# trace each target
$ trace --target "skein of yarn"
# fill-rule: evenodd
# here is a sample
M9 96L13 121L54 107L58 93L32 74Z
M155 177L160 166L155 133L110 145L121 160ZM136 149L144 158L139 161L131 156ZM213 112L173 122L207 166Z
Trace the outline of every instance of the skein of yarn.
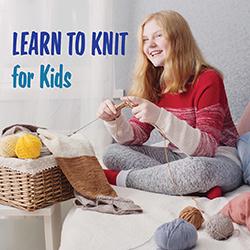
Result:
M18 138L15 149L15 152L18 158L27 159L34 159L39 157L40 155L42 144L40 138L34 135L30 134L25 134Z
M179 215L179 218L181 218L194 225L197 230L199 229L204 221L204 219L199 209L196 208L191 206L188 206L181 211Z
M228 238L232 235L234 231L234 227L232 222L230 218L221 214L217 214L213 216L206 222L206 223L205 227L208 234L213 238L217 240L224 240Z
M160 249L169 250L181 250L190 249L196 245L197 239L198 237L196 228L190 223L180 218L179 218L167 223L163 224L159 227L157 229L154 234L154 238L155 242Z
M0 143L0 156L5 157L14 157L16 156L15 149L18 138L18 136L14 134L13 135L9 135L2 137L1 136Z
M246 225L246 226L250 232L250 192L245 192L238 195L228 202L223 208L220 212L222 214L231 218L232 221L238 224L242 225Z

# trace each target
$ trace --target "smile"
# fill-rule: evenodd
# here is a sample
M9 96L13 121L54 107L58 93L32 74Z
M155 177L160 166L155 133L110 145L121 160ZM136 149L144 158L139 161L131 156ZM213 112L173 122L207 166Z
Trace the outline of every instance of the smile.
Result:
M155 57L154 56L159 54L163 51L161 50L155 50L153 51L152 51L149 53L151 57Z

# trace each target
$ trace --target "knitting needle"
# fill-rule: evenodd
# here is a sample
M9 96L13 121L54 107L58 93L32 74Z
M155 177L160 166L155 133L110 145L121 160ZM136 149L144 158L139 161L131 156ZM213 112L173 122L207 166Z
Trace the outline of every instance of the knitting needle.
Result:
M130 108L134 107L134 104L130 103L126 101L122 101L124 102L119 103L121 104L115 105L116 110L119 111L124 108L126 107L130 107ZM99 117L98 117L93 120L89 122L80 128L73 132L68 136L70 136L84 129L96 121L99 120Z
M71 135L72 135L80 131L81 130L82 130L87 127L91 124L98 120L100 118L98 117L93 120L89 122L77 130L70 134Z

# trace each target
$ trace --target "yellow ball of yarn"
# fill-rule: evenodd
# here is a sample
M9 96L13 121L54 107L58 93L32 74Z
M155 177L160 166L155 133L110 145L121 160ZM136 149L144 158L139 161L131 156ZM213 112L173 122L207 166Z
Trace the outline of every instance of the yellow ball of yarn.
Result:
M30 134L26 134L18 138L15 149L15 152L18 158L27 159L34 159L39 157L40 155L42 145L41 141L37 136Z
M9 135L5 136L0 139L0 156L5 157L16 157L15 150L16 145L18 138L19 137L13 134L14 135Z

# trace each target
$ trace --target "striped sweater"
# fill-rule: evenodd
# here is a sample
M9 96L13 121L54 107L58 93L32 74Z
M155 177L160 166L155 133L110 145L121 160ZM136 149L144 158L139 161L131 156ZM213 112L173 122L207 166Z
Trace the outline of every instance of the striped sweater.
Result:
M170 146L174 151L181 152L195 156L207 156L212 157L219 153L219 154L226 155L238 162L235 150L238 134L232 119L229 108L223 81L219 74L215 71L210 69L201 73L194 84L187 84L187 91L182 93L175 94L169 93L164 93L156 104L161 108L160 114L156 122L155 127L161 130L171 143ZM128 122L122 115L115 121L105 123L115 140L119 143L133 145L140 145L147 141L154 126L144 123L133 117Z

